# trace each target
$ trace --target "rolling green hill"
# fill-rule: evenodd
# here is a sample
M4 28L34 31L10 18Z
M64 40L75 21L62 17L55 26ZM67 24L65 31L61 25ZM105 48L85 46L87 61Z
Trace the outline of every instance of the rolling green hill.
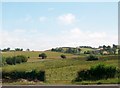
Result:
M3 81L3 84L12 84L10 85L17 84L22 84L26 85L31 84L43 84L47 85L52 84L75 84L71 82L76 76L77 72L84 69L88 69L92 66L99 63L103 63L107 65L112 65L118 67L118 61L117 56L101 56L101 59L97 61L87 61L82 57L87 57L85 56L69 54L65 54L67 57L67 59L60 59L60 55L63 54L63 53L47 51L43 52L45 53L49 56L48 57L47 59L39 59L38 57L39 53L43 53L42 52L36 51L32 52L32 51L30 52L15 52L16 54L14 55L19 55L20 54L28 56L30 56L30 57L27 63L23 63L14 65L6 65L2 67L2 71L6 72L17 71L29 71L33 69L41 70L45 70L46 74L46 82L41 82L21 81L19 80L15 82L14 80L10 81L12 80L5 82L7 81ZM118 81L118 79L116 78L112 78L112 79L95 81L83 81L76 84L97 84L98 82L105 83L117 83ZM6 57L9 56L13 55L14 52L6 52L1 54Z

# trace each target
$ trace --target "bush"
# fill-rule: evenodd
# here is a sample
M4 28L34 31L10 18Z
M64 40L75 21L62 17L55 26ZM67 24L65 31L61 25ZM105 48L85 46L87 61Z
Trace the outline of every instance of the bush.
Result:
M39 71L37 77L37 79L41 81L45 81L46 77L45 79L45 71Z
M117 69L117 74L115 75L119 78L117 79L120 79L120 69Z
M116 67L112 66L106 66L106 78L111 78L115 77L115 75L117 72Z
M116 72L117 72L116 67L112 66L106 66L103 64L99 64L95 66L90 68L90 71L93 78L97 79L106 78L106 79L109 78L113 78L115 76Z
M17 57L16 55L16 58L20 58L21 60L21 62L27 62L28 58L27 57L22 55L18 55Z
M89 51L84 51L84 54L91 54L91 51L87 50Z
M77 74L77 79L76 77L75 81L79 81L86 80L90 78L89 75L89 70L81 70L83 71L79 71Z
M19 65L22 61L23 60L19 57L12 57L15 58L16 63L19 63Z
M62 54L61 57L61 58L65 59L66 57L66 56Z
M6 58L6 63L10 65L16 64L15 63L15 58L9 57Z
M42 71L32 70L30 71L14 71L8 72L2 71L2 78L3 78L7 79L5 78L13 79L22 79L20 78L24 79L31 80L36 80L36 79L41 81L45 81L45 71Z
M6 59L7 58L3 57L2 58L0 65L1 66L5 65L6 63Z
M30 70L32 71L27 71L25 74L27 79L32 80L34 80L35 79L37 75L37 71L35 70Z
M97 59L99 58L93 55L89 55L87 58L87 61L99 60Z
M100 64L93 66L88 70L79 71L75 80L76 81L89 80L95 80L106 79L115 77L116 73L117 72L116 67L112 66L106 66L103 64Z
M48 58L46 57L48 56L44 53L42 53L38 55L40 56L38 57L42 57L42 59Z
M7 57L6 59L6 63L10 65L14 65L13 64L15 65L16 63L20 63L18 64L25 62L27 62L28 58L22 55L17 55L19 56Z
M9 75L6 75L11 79L17 79L26 77L26 76L24 71L12 71L12 73L11 71Z

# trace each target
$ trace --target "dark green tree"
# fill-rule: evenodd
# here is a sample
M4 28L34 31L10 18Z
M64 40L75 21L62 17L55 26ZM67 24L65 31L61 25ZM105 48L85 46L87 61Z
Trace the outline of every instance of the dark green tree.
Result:
M65 59L67 57L63 54L62 53L61 58Z
M82 49L78 48L78 52L80 55L81 50Z
M8 46L7 51L10 51L10 48Z
M39 53L39 57L41 57L43 59L47 58L47 55L45 53L41 53L40 55Z
M111 54L113 54L113 50L112 50L111 46L108 45L106 48L106 52L107 51Z
M113 48L112 49L114 53L115 54L116 54L117 46L118 45L113 44Z
M103 50L106 50L106 46L104 44L103 46Z

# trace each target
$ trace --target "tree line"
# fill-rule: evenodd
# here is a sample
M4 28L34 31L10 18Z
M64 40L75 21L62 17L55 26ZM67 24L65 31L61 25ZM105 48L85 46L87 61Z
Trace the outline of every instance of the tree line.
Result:
M52 48L51 51L60 52L67 53L76 54L80 54L81 50L80 48L73 48L69 47L65 49L61 47L59 48Z
M4 52L13 51L23 51L23 48L18 48L12 49L8 47L9 48L0 49L0 51ZM30 51L30 49L26 49L26 51Z
M66 53L77 54L81 54L82 49L80 48L89 48L94 50L88 50L84 51L84 54L103 54L101 55L106 54L116 54L117 50L118 49L119 49L118 52L120 51L120 47L117 47L119 46L114 44L111 46L108 45L108 46L105 45L97 47L99 48L94 48L90 46L80 46L75 48L71 47L62 47L56 48L52 48L51 51L60 52Z

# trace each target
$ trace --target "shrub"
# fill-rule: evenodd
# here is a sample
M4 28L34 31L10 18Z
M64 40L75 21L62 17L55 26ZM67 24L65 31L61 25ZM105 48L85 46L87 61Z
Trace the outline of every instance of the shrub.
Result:
M113 78L115 76L116 72L117 72L116 67L112 66L106 66L103 64L99 64L95 66L90 68L91 74L93 78L98 79L107 78L105 79L109 78Z
M86 80L90 78L89 75L89 70L81 70L83 71L79 71L77 74L77 76L75 80L75 81L79 81Z
M10 65L11 65L15 64L15 60L14 59L16 58L8 57L6 59L6 63Z
M23 71L14 71L10 72L11 73L7 76L12 79L17 79L26 77L25 72Z
M48 56L44 53L42 53L38 55L40 56L38 57L42 57L42 59L48 58L46 57Z
M27 62L28 58L27 57L22 55L18 55L17 57L16 55L16 58L20 58L21 60L21 62Z
M6 59L6 63L10 65L14 65L13 64L15 65L16 63L20 63L19 64L23 62L27 62L28 58L22 55L17 55L19 56L7 57Z
M15 58L17 64L18 62L20 64L22 61L23 60L19 57L12 57Z
M116 67L112 66L106 66L106 78L111 78L115 77L115 75L117 72Z
M35 79L37 75L37 71L35 70L30 70L32 71L27 71L25 75L26 75L26 78L30 80L34 80Z
M65 59L66 57L66 56L62 54L61 57L61 58Z
M27 71L14 71L16 70L9 72L2 71L2 78L3 78L7 79L5 78L13 79L22 79L20 78L30 80L35 80L36 79L41 81L45 81L45 71L39 71L35 70Z
M3 63L0 63L0 66L2 66L6 64L6 58L4 57L2 57L2 61L1 62Z
M116 67L112 66L106 66L103 64L99 64L94 66L93 66L88 70L79 71L76 78L75 77L75 81L89 80L93 80L106 79L115 77L116 73L117 72Z
M37 79L41 81L45 81L46 77L45 79L45 71L39 71L37 77Z
M84 54L91 54L91 51L87 50L89 51L84 51Z
M88 61L98 60L98 57L95 56L91 54L91 56L90 54L87 58L87 62Z
M116 76L120 79L120 69L118 67Z

